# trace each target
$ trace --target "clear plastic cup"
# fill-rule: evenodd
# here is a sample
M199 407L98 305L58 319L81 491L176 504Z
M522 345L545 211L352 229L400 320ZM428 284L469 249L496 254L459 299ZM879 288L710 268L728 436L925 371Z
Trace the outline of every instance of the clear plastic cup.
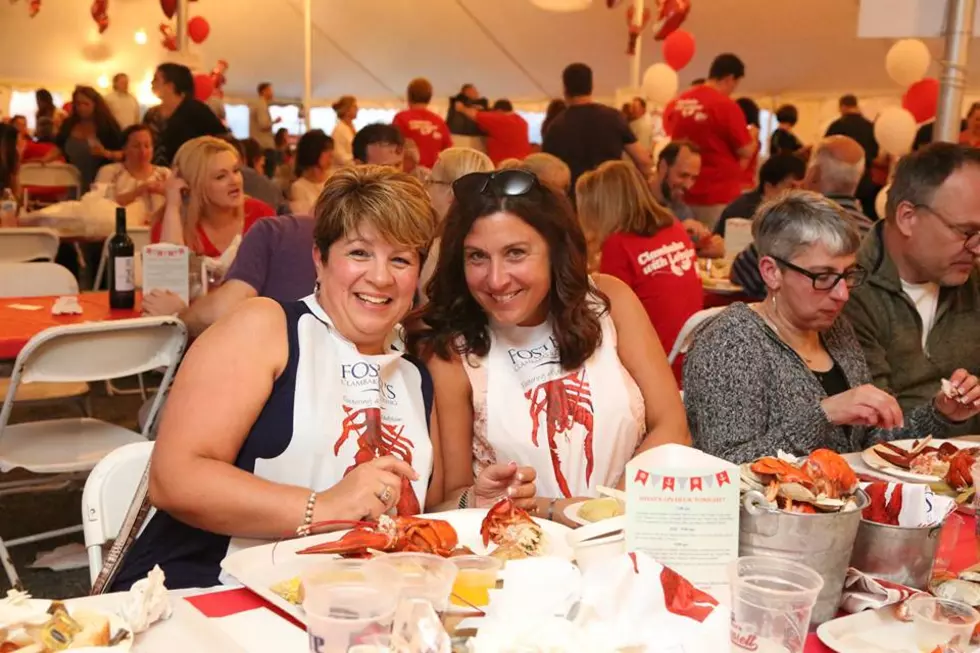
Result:
M351 647L369 644L375 636L390 634L398 598L396 593L383 586L365 581L342 583L311 583L305 587L303 606L306 616L310 653L347 653Z
M923 650L930 650L939 646L948 644L963 650L967 650L974 628L980 620L980 613L968 605L958 601L927 596L917 596L907 601L909 613L913 622L917 647Z
M364 570L366 578L370 581L384 586L396 588L400 599L418 599L428 601L439 615L446 610L454 581L457 574L457 567L451 561L436 555L421 553L391 553L365 561Z
M453 605L464 607L482 607L489 604L489 590L495 588L499 572L503 565L501 560L487 556L471 555L450 558L451 562L457 567L458 571L452 587L450 600Z
M732 651L746 650L761 653L802 653L809 628L811 613L824 582L816 571L798 562L767 556L750 556L739 558L731 564L732 609L731 634Z
M355 582L361 582L365 581L364 566L367 560L361 559L326 558L306 570L300 575L301 585L304 589L308 585L318 585L341 584Z

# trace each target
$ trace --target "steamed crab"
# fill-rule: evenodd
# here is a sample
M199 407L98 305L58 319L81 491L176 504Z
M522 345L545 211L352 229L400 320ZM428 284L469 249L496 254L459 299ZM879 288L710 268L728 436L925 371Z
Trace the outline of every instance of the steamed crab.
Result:
M806 513L847 511L857 509L857 503L854 496L859 480L848 463L838 454L828 449L818 449L802 460L780 452L779 457L764 457L741 466L741 486L743 490L756 490L762 492L768 501L789 512Z

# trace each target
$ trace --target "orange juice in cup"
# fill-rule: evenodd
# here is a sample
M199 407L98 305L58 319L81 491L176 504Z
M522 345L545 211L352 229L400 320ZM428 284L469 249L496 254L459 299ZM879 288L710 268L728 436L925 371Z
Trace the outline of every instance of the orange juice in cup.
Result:
M453 605L464 607L474 606L479 607L489 605L489 590L495 587L498 574L502 566L502 561L487 556L469 555L454 557L450 559L457 567L458 571L452 590L451 601Z

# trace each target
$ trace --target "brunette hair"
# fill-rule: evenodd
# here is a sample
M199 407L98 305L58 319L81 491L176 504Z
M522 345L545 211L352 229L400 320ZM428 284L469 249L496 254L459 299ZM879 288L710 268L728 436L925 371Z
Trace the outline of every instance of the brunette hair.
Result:
M93 103L93 109L92 120L96 127L96 132L100 137L104 138L106 134L116 134L118 139L121 134L121 129L118 122L115 118L101 94L93 88L88 86L76 86L72 94L72 108L71 112L62 125L60 134L69 135L72 129L81 119L77 111L78 97L84 97Z
M563 369L570 370L580 367L600 346L602 335L600 316L609 310L609 299L589 282L586 239L568 197L536 182L527 193L517 196L498 196L486 193L456 198L443 225L438 258L431 279L425 289L429 302L406 319L408 350L424 357L436 356L449 361L454 354L485 357L491 348L487 315L471 293L466 281L464 262L464 240L478 219L500 212L508 213L519 218L536 230L548 244L551 276L551 286L547 300Z
M611 234L620 232L649 237L673 223L673 215L657 203L647 185L635 167L622 161L606 161L595 170L584 173L576 182L576 197L580 218L586 231L597 238L599 246Z
M17 148L18 130L13 125L0 123L0 193L6 188L10 188L16 193L17 181L20 161Z
M409 104L427 104L431 101L433 93L433 88L431 82L424 78L416 78L411 81L407 88L407 95Z

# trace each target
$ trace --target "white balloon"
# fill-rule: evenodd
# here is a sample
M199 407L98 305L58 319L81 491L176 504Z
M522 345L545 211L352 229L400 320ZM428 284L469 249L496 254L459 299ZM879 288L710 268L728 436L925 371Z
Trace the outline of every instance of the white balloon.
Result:
M532 4L546 11L559 12L571 12L584 10L591 6L592 0L530 0Z
M887 196L892 184L888 184L880 190L875 199L875 210L880 220L886 218L886 210Z
M643 76L642 87L647 99L661 105L665 105L674 98L678 91L679 83L678 73L665 63L655 63L647 69Z
M899 85L906 87L926 77L931 60L931 55L929 49L920 39L904 39L897 42L891 47L886 56L885 67L888 74Z
M888 107L879 114L874 125L874 136L883 151L889 154L900 156L910 152L918 127L914 117L909 111L900 107Z

